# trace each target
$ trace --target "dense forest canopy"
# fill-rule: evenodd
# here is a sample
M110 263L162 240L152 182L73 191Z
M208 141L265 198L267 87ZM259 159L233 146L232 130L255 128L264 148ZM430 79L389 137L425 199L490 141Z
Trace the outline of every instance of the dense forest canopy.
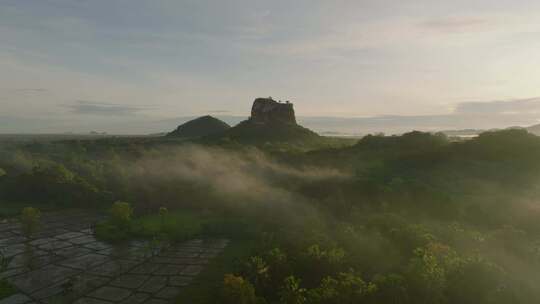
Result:
M224 234L231 238L251 238L258 242L249 260L239 263L235 273L224 282L248 290L246 303L540 303L540 210L538 202L540 170L540 138L523 130L485 132L472 140L451 141L445 135L413 132L398 136L369 135L348 146L330 139L326 144L319 140L310 147L267 143L241 144L230 138L223 140L188 140L136 138L116 138L31 142L3 142L0 147L0 202L80 208L108 207L115 201L130 202L138 216L154 213L160 208L219 214L223 221L219 229L208 228L208 233Z

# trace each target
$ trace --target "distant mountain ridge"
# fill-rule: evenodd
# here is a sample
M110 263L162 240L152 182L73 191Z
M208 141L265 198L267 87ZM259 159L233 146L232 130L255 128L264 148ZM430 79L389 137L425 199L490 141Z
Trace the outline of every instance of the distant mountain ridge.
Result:
M512 126L505 128L480 129L473 129L451 130L445 130L439 131L449 136L467 137L479 135L479 134L490 131L513 130L517 129L518 130L523 129L521 130L526 130L530 133L540 136L540 124L536 124L528 127Z
M295 115L297 123L320 134L331 135L349 135L360 136L377 133L394 134L401 134L415 130L430 132L445 130L450 131L470 129L478 130L501 129L515 125L525 126L538 124L535 119L513 119L511 115L493 118L479 117L463 117L459 115L396 116L352 117L308 116ZM0 133L9 134L18 134L22 133L33 134L61 134L68 130L73 133L86 134L93 129L117 135L139 135L160 133L166 130L173 130L179 125L199 117L201 115L189 115L165 118L136 115L130 116L123 120L103 119L97 122L79 121L71 121L49 118L31 118L2 116L0 113ZM247 110L245 115L220 113L211 115L221 120L232 126L246 120L250 115Z

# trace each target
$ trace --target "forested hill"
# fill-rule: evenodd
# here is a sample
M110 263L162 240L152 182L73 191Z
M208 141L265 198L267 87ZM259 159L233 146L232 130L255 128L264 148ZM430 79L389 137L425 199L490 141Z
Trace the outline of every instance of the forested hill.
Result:
M218 134L224 132L230 128L228 124L218 119L211 116L204 116L191 120L179 126L173 131L167 134L167 136L172 137L181 137L186 138L199 137L206 136L214 134Z

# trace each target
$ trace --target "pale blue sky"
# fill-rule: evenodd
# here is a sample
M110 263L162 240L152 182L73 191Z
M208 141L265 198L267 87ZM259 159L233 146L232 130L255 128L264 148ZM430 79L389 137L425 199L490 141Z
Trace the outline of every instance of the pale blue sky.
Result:
M328 116L367 117L385 115L477 115L478 110L488 112L494 127L501 123L527 124L536 122L540 106L536 97L540 96L540 2L514 0L392 1L380 0L218 1L192 0L0 0L0 132L25 131L81 131L115 121L116 127L111 132L130 132L127 126L135 121L158 121L178 117L217 113L224 115L248 115L251 101L258 95L293 101L299 116ZM41 130L24 128L28 121L43 122ZM498 115L506 115L503 121Z

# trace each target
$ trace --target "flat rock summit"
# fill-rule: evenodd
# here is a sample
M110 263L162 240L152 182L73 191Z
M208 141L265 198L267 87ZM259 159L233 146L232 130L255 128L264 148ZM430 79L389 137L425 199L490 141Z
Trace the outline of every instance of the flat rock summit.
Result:
M265 124L266 123L273 123L296 124L295 113L293 108L293 104L288 101L284 102L276 101L270 97L268 98L257 98L253 103L251 112L251 116L250 120L255 123Z
M276 101L271 97L266 98L256 98L253 102L251 110L251 116L233 127L218 119L210 116L203 116L187 122L181 125L175 130L169 133L168 136L175 137L188 138L203 137L207 140L216 140L226 138L240 142L250 143L271 142L310 141L317 140L321 137L314 132L297 124L293 104L288 101Z
M254 100L251 112L251 117L226 131L223 136L239 142L250 143L283 142L301 142L319 140L321 137L314 132L297 124L294 111L293 104L287 101L283 102L274 100L270 97L266 98L258 98Z

